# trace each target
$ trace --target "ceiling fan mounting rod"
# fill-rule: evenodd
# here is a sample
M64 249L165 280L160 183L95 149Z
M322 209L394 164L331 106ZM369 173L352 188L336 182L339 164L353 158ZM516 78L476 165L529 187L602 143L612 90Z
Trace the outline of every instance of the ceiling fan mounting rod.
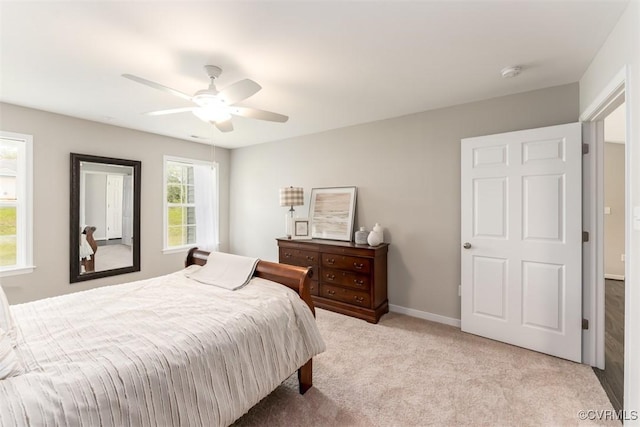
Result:
M209 77L213 80L218 77L219 77L222 72L222 68L212 65L205 65L204 67L205 71Z
M219 67L212 65L205 65L204 67L205 71L209 77L210 78L210 82L208 90L212 91L216 93L217 93L217 89L215 85L215 79L221 75L222 69Z

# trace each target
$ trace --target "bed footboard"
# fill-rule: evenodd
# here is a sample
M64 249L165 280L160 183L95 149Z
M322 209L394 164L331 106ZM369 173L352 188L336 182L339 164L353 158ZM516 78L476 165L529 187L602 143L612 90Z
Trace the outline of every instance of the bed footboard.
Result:
M296 291L300 297L309 307L315 317L315 308L311 298L310 287L310 280L312 273L311 269L307 267L301 267L259 260L253 276L273 281L284 285ZM300 394L303 394L312 387L312 358L308 362L298 369L299 390ZM192 265L202 265L206 264L209 252L193 248L188 253L185 263L185 267Z

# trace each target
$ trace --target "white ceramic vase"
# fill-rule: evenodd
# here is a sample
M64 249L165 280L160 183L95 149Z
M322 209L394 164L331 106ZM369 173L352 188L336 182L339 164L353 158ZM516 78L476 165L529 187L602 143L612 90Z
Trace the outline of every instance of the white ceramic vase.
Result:
M377 223L376 223L372 230L369 234L367 241L370 246L376 246L380 245L383 241L383 230L381 226Z

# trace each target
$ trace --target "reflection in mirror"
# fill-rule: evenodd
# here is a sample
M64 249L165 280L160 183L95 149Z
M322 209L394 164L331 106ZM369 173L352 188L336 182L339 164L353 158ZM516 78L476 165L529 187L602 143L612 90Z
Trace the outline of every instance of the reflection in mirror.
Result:
M133 265L133 219L133 167L89 162L80 162L80 169L80 250L80 274L116 269Z
M140 162L76 154L72 153L71 222L71 282L80 281L130 272L139 271L139 214Z

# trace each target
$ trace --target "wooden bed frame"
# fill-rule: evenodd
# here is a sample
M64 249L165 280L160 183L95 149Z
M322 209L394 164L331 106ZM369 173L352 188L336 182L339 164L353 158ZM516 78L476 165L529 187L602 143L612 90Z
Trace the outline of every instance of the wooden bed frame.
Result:
M269 262L260 260L255 269L254 276L282 284L296 291L299 295L309 307L315 318L315 308L311 299L310 288L311 269L307 267L301 267ZM311 359L298 369L299 393L304 394L312 385L312 359ZM192 265L205 265L210 252L192 248L188 253L185 263L185 267Z

